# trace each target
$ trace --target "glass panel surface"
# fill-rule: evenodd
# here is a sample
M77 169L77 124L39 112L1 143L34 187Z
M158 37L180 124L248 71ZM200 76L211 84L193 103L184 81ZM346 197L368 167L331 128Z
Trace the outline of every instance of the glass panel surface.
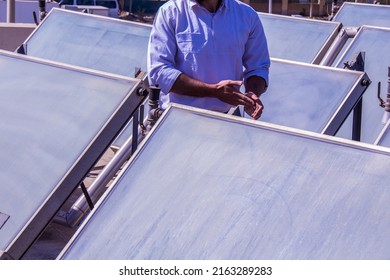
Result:
M390 148L390 118L386 123L386 124L381 132L381 133L375 143L381 146L388 147Z
M312 63L322 48L325 47L330 39L339 28L339 23L316 20L310 20L284 16L265 14L267 13L258 13L263 25L267 39L270 55L271 57L291 60L309 63Z
M273 59L271 63L270 76L270 84L266 93L263 94L261 99L264 105L264 111L260 120L286 126L318 132L323 132L329 125L333 116L337 116L341 105L346 104L346 100L362 93L352 92L357 83L360 81L362 73L350 71L338 71L339 69L328 67L323 67L306 64L301 64L285 61ZM351 103L348 109L344 107L345 113L333 120L338 123L338 127L347 116L348 112L353 108ZM245 117L250 118L246 113Z
M51 60L122 75L134 77L135 68L139 67L146 72L146 61L148 43L151 27L122 20L111 19L107 17L103 17L57 9L53 9L26 42L28 55Z
M356 26L369 25L385 27L390 27L390 6L384 5L365 4L344 2L342 6L333 19L333 21L339 22L343 24L343 26Z
M358 52L365 52L365 71L372 82L363 96L362 132L361 142L373 143L378 136L383 127L382 118L385 110L379 106L379 101L377 97L378 87L378 83L381 83L382 98L386 98L386 94L388 75L388 67L390 64L390 35L390 28L379 28L363 26L354 39L349 47L338 62L336 67L343 68L346 61L352 61ZM344 138L351 139L352 117L350 116L337 135Z
M117 79L42 63L34 60L30 60L25 56L0 52L0 145L2 149L0 156L0 179L1 183L0 212L8 214L9 218L0 231L0 250L4 251L12 240L46 201L56 188L65 180L76 163L84 158L87 151L94 150L95 154L87 152L92 162L98 160L100 153L96 154L96 148L90 147L96 143L107 146L110 142L105 143L116 136L112 120L117 112L121 108L133 89L135 82L126 79ZM108 137L104 140L95 138L103 134ZM123 116L120 125L124 124L128 117ZM65 186L70 189L78 186ZM120 121L115 117L116 122Z
M390 163L389 150L379 151L347 142L337 142L316 134L307 135L275 129L268 125L219 114L207 115L200 112L171 108L151 136L129 163L108 194L81 228L76 237L58 258L67 259L388 259L390 255L390 215L388 208L390 201Z
M388 147L390 148L390 128L388 128L386 133L383 137L380 144L381 146Z

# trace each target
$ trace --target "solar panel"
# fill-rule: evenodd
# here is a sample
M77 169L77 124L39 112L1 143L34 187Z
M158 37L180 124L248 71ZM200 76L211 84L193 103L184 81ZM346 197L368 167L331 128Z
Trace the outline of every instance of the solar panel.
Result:
M60 259L283 259L388 259L390 255L390 215L387 207L390 202L390 178L387 173L390 168L390 150L379 147L231 116L178 106L168 109L106 194L60 255Z
M329 48L341 27L341 23L327 21L315 20L271 14L262 13L258 13L263 25L267 39L269 51L271 57L291 60L302 62L319 64L325 53Z
M366 4L358 3L344 2L343 4L332 20L343 24L343 26L355 26L370 25L382 27L390 27L390 6L386 5Z
M365 52L365 62L364 69L368 76L372 82L364 94L363 99L362 133L361 141L373 143L378 136L383 127L382 118L385 110L379 106L380 103L377 97L379 81L381 86L382 98L385 98L388 75L388 69L390 61L390 52L387 51L390 49L390 28L385 28L369 26L362 26L350 45L335 66L343 69L345 62L352 61L359 52ZM351 133L352 120L350 116L337 135L344 138L351 138Z
M265 107L262 115L261 120L272 123L331 135L335 134L361 96L364 91L365 87L361 85L362 80L368 80L367 76L362 72L353 71L320 66L315 65L284 60L271 59L270 84L265 94L263 94L261 99ZM247 114L245 117L250 118Z
M100 16L76 12L63 9L52 9L44 20L24 43L24 51L27 55L107 72L122 75L134 77L135 68L140 68L146 72L146 59L148 42L151 29L150 25L143 24Z
M2 215L0 223L0 251L6 252L0 258L20 258L82 180L104 152L130 117L143 98L134 93L140 84L139 80L104 74L97 71L88 71L81 68L72 68L47 61L0 50L0 136L0 144L2 148L0 155L0 178L1 182L0 211Z

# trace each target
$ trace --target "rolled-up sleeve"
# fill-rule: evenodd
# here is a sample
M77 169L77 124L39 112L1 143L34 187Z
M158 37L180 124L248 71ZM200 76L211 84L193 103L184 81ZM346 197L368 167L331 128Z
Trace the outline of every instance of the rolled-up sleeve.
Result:
M261 23L260 19L257 14L254 14L251 19L253 28L249 35L248 41L245 46L245 52L243 57L244 75L244 80L245 80L252 76L259 76L264 78L268 87L269 81L269 76L270 60L267 42L263 27Z
M150 85L158 85L163 92L168 93L172 87L177 78L181 73L175 66L175 55L177 50L176 39L173 26L174 18L163 9L160 8L155 18L155 21L151 33L149 41L147 62Z

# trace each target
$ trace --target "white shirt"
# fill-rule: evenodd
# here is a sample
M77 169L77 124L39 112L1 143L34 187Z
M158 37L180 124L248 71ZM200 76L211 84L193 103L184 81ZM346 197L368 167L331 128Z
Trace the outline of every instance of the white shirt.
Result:
M267 44L263 28L258 15L250 6L237 0L223 0L216 13L212 13L193 0L171 0L161 6L156 16L149 43L148 68L150 85L158 85L161 89L160 99L164 109L168 103L172 102L223 112L228 111L232 106L215 98L206 97L202 98L182 95L170 91L177 77L182 73L192 78L214 85L222 80L244 80L254 75L263 77L268 85L268 73L270 62Z

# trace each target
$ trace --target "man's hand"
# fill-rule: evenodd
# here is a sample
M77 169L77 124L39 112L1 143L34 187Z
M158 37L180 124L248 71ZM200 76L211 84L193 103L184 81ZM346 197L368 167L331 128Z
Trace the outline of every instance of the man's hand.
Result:
M245 107L251 108L255 108L256 106L255 102L256 102L254 99L245 95L240 92L239 88L242 84L242 81L227 80L223 80L216 84L217 90L217 98L222 101L231 105L235 106L242 105Z
M257 119L261 116L264 107L262 103L259 98L260 95L265 92L266 87L266 83L265 79L259 76L252 76L247 79L245 87L246 89L246 96L250 97L253 101L254 101L255 105L254 107L244 107L245 112L251 116L252 118Z
M244 106L244 111L254 119L256 120L261 116L264 107L261 101L258 97L257 95L252 92L248 92L247 94L246 92L246 96L250 98L254 101L254 105L250 106Z

